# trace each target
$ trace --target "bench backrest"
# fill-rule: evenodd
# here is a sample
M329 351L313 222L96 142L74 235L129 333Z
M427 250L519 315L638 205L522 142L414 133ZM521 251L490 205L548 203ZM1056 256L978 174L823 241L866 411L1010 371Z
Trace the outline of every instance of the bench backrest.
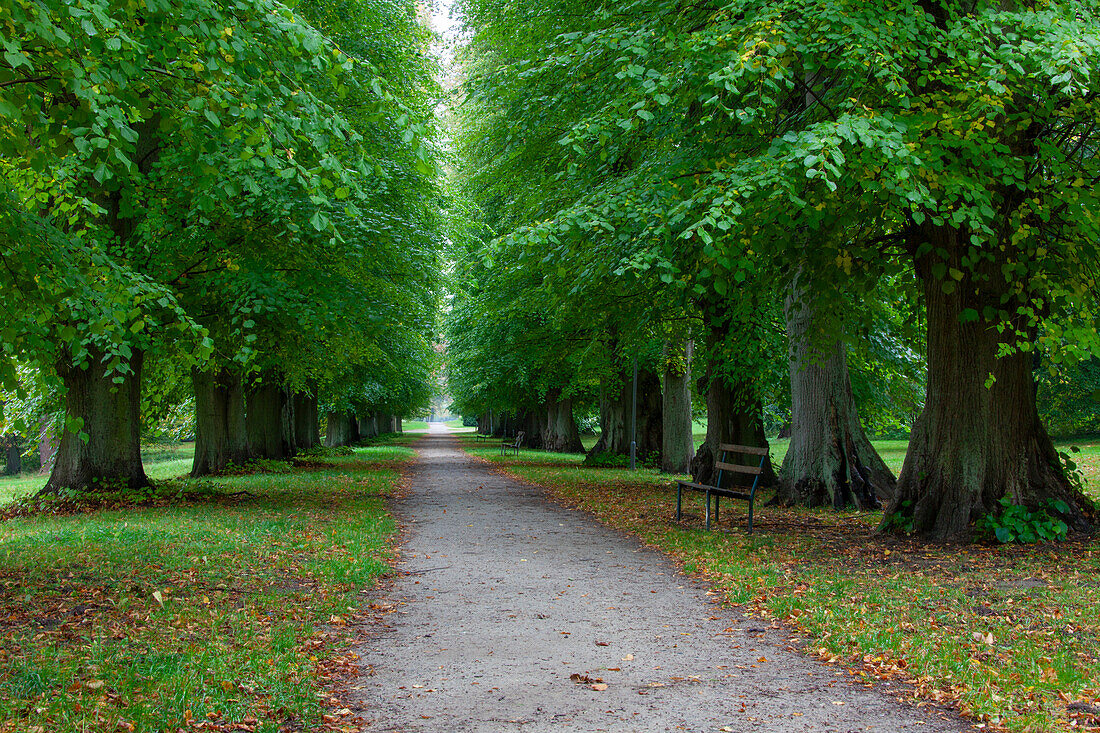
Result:
M769 452L768 448L730 444L719 444L719 460L715 462L715 467L719 472L714 485L721 487L722 483L723 473L727 471L736 474L755 476L754 483L762 473ZM754 465L746 463L731 463L727 459L730 453L741 454L746 461L758 459Z
M522 443L525 436L525 432L520 431L517 432L514 444L515 447L522 447Z

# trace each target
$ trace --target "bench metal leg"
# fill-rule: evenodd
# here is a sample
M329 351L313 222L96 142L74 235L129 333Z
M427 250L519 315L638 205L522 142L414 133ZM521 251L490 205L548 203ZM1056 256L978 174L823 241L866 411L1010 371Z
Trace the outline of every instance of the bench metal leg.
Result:
M711 507L711 495L709 491L705 491L705 527L708 531L710 530L711 520L710 505Z
M748 518L748 526L747 533L751 535L753 531L753 519L755 495L759 481L759 476L757 476L750 491Z
M677 483L676 510L675 519L678 523L681 519L681 512L682 490L682 486Z

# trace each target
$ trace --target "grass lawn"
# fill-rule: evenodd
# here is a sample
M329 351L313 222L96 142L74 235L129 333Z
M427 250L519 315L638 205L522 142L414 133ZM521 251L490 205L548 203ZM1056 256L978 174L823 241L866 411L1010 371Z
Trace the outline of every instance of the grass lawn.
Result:
M386 570L396 525L383 509L384 498L396 489L402 465L413 453L404 446L358 447L351 456L322 459L311 465L279 472L178 482L193 498L177 505L54 516L37 515L0 521L0 613L5 631L0 647L0 732L173 731L203 724L213 730L264 731L318 729L327 722L343 722L331 684L347 666L348 617L370 601L373 581ZM188 460L175 453L164 464Z
M808 652L847 668L850 674L869 681L893 679L907 683L917 698L956 705L988 726L1015 731L1070 731L1100 724L1100 582L1100 541L1079 538L1065 543L1038 546L926 545L909 539L875 534L882 512L844 513L757 506L757 533L745 535L746 506L741 502L724 502L720 525L709 533L701 528L702 502L694 495L686 502L684 523L673 523L674 497L669 478L652 470L595 469L580 467L581 456L528 451L507 458L471 437L462 439L468 451L498 464L517 477L546 486L560 502L589 512L605 524L630 532L679 559L686 573L699 574L714 584L727 600L762 618L783 621L806 639ZM1091 478L1090 494L1097 497L1099 443L1081 444L1080 461ZM888 442L878 446L895 471L903 458L904 442ZM779 462L788 441L773 441L773 454Z
M143 464L148 477L155 480L175 478L187 475L191 470L194 454L194 443L188 443L145 446L142 450ZM34 493L44 486L48 478L48 473L31 473L12 477L0 476L0 505L6 504L16 498Z
M422 431L427 431L429 428L428 422L420 420L402 420L402 427L403 431L409 431L413 432Z

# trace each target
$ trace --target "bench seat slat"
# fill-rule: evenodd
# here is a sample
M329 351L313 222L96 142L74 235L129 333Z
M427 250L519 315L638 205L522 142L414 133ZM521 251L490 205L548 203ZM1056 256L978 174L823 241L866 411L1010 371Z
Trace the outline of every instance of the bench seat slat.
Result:
M693 490L704 491L716 489L712 486L681 480L676 480L676 483L681 487Z
M715 467L719 469L739 473L755 475L761 475L763 470L761 466L750 466L739 464L733 464L719 461L715 463Z
M761 447L747 446L735 444L720 444L719 449L722 451L738 452L738 453L762 456L768 453L769 449Z

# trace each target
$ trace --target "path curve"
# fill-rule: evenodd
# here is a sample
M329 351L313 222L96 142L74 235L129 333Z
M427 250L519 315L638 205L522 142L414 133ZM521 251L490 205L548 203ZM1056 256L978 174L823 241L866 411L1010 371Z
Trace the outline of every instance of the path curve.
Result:
M573 731L961 731L970 725L932 710L900 704L886 694L890 687L868 690L843 671L790 650L785 631L770 629L712 601L701 584L682 575L668 558L580 513L550 503L540 489L490 472L485 464L464 454L453 437L437 429L416 444L420 457L410 470L408 494L393 507L407 531L399 573L388 593L397 610L383 615L359 654L363 672L356 702L373 731L503 732L542 733ZM573 674L604 680L603 691L571 680Z

